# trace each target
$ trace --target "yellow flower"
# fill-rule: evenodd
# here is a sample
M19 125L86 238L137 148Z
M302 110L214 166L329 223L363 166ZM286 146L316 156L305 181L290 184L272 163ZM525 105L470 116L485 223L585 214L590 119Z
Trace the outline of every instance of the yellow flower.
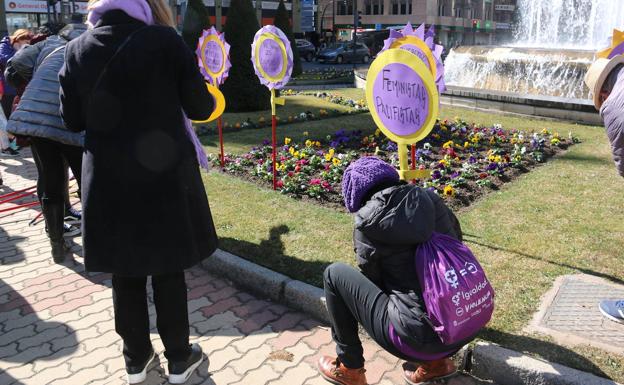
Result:
M474 137L470 140L474 143L478 143L479 141L479 140L478 136L472 136Z
M280 169L280 163L278 162L276 162L275 167L275 169L279 171Z
M309 132L308 131L304 131L303 133L304 137L305 137L309 136Z
M340 165L341 162L340 159L336 158L332 158L334 159L332 161L334 166L336 166Z
M291 143L292 139L287 137L285 139L285 145L289 145Z
M328 154L325 154L325 159L326 161L330 161L332 158L332 154L331 156L328 152Z
M294 156L292 157L298 158L300 154L298 151L295 151L292 155Z
M312 141L308 139L307 141L306 139L305 146L307 147L311 147L313 146L313 142Z
M491 145L495 144L496 140L495 141L495 137L491 137L489 142Z
M294 147L290 147L289 150L289 152L292 156L295 152L295 148Z
M382 130L378 129L376 130L374 135L377 137L379 137L381 135L381 131Z
M453 141L449 141L443 144L443 148L447 149L452 147L454 146L454 142Z
M464 144L464 148L469 148L470 147L470 143L466 141Z
M333 157L335 153L335 149L331 148L328 153Z
M452 186L448 185L444 188L443 192L445 196L449 196L453 197L455 195L455 191Z
M316 147L321 147L321 142L320 141L316 141L315 144Z
M446 159L441 159L439 163L446 167L450 164L449 163Z

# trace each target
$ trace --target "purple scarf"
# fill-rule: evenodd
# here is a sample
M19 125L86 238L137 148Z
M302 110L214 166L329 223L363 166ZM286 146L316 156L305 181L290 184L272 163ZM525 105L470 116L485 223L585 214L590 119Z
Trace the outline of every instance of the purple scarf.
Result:
M92 29L101 18L104 13L113 10L121 10L133 18L143 22L148 25L155 25L151 8L145 0L101 0L89 7L89 13L87 19L87 23ZM183 111L183 116L186 133L194 147L199 165L207 171L209 168L209 163L203 147L193 128L192 123Z

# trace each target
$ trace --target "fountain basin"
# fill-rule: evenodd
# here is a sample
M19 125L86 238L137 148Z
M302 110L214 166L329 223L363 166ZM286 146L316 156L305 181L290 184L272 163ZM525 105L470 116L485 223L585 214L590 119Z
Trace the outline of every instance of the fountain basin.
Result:
M588 68L595 59L595 52L591 50L567 49L482 46L464 46L452 49L445 61L445 80L448 85L534 95L563 97L573 99L589 99L590 93L583 80Z

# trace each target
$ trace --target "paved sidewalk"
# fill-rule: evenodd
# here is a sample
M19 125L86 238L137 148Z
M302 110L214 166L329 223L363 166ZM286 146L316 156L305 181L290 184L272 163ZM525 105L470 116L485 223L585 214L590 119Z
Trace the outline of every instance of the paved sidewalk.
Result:
M125 379L120 338L115 334L109 275L85 273L81 257L80 238L74 239L75 260L61 265L52 263L47 237L42 222L30 228L27 223L40 211L36 208L18 212L0 213L0 384L50 385L65 384L125 384ZM321 354L334 354L329 330L304 314L274 303L259 299L232 286L230 282L213 276L200 268L195 268L187 272L188 292L192 342L198 342L210 359L200 367L199 374L189 379L188 384L266 384L305 385L328 384L317 375L315 363ZM403 384L399 361L369 342L365 347L369 384ZM0 195L33 185L37 177L32 158L0 158L0 168L6 186L0 187ZM150 305L153 328L152 339L161 361L154 364L145 384L166 384L166 362L162 354L163 349L154 325L154 307ZM470 385L479 383L468 377L456 377L446 383L456 385ZM10 206L2 204L0 210Z

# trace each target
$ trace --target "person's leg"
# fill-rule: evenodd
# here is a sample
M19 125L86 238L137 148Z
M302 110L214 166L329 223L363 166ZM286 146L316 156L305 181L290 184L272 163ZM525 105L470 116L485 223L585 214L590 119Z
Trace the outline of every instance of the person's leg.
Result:
M6 118L9 119L12 112L13 105L13 101L14 101L16 95L10 95L4 94L0 100L0 103L2 107L2 109Z
M83 150L81 147L66 145L61 145L61 147L66 163L71 170L78 184L78 194L80 197L82 162ZM69 198L69 181L67 169L65 167L65 181L66 185L65 194L65 214L77 219L82 219L79 210L73 210Z
M150 336L149 315L148 311L146 285L147 281L147 277L124 277L113 274L112 278L115 325L115 329L122 339L124 344L123 351L126 367L140 367L151 354L153 350L151 343Z
M55 142L40 138L32 138L32 144L35 161L38 171L37 191L45 221L52 248L52 255L56 263L64 260L67 248L63 238L64 233L63 226L64 203L63 202L63 177L64 173L63 158Z
M170 361L182 361L186 360L191 352L189 344L189 325L187 301L187 289L184 272L156 276L152 276L152 284L154 295L154 302L156 309L158 331L165 348L165 357Z
M340 361L348 368L360 368L364 365L363 350L358 334L358 323L360 323L370 336L382 346L393 354L395 349L388 345L387 338L388 319L387 312L388 296L377 286L359 271L345 264L336 263L329 266L324 272L324 284L327 306L332 329L332 336L337 345L336 350Z

